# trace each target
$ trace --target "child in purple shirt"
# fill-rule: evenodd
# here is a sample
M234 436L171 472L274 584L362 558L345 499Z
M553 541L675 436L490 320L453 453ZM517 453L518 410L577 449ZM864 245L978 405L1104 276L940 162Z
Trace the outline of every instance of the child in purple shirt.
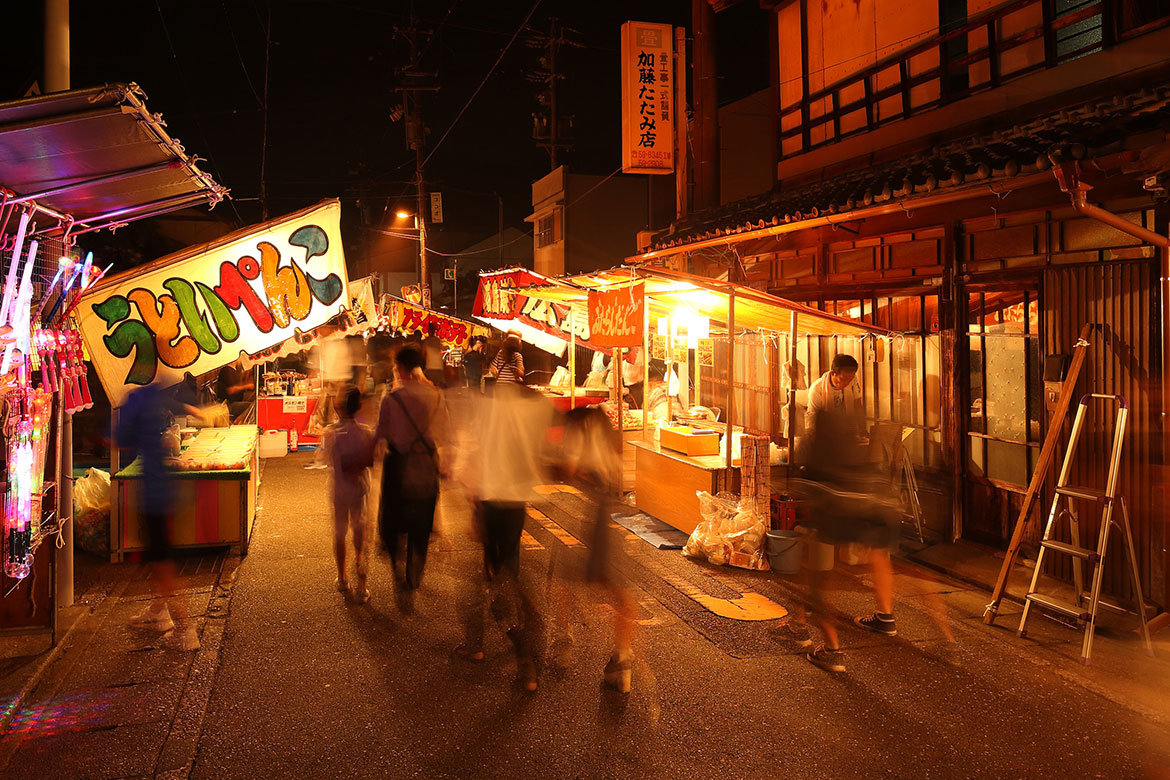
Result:
M369 601L369 593L366 587L367 563L365 554L366 502L369 485L369 470L372 463L372 434L354 419L361 405L361 394L357 387L349 386L339 393L336 400L339 421L326 431L326 446L331 474L331 492L334 510L334 553L338 574L336 586L341 593L349 593L346 562L346 530L352 531L357 579L351 596L360 604Z

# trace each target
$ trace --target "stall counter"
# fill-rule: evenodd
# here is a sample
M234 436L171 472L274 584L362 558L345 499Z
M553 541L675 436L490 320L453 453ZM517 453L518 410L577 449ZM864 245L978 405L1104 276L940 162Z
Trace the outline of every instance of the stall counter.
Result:
M713 494L726 490L733 492L738 491L739 469L733 469L729 485L725 459L720 455L690 456L665 448L652 441L633 441L628 443L635 449L635 494L638 508L679 530L689 534L701 520L697 492L704 491Z
M247 552L255 514L259 470L257 440L257 429L253 426L232 426L228 428L202 429L186 444L180 458L181 467L172 472L175 479L171 532L173 544L178 547L238 545L243 556ZM125 554L146 549L147 539L139 502L143 472L140 459L136 459L113 476L117 510L112 521L112 560L122 560ZM212 468L226 461L229 468Z

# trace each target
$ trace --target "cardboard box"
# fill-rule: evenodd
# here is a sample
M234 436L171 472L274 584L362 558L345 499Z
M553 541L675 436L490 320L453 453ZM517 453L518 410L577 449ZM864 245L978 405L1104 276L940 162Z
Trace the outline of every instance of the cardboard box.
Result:
M686 426L674 427L664 427L660 429L659 443L661 447L668 448L690 456L705 455L717 455L719 451L719 433L712 431L700 431Z

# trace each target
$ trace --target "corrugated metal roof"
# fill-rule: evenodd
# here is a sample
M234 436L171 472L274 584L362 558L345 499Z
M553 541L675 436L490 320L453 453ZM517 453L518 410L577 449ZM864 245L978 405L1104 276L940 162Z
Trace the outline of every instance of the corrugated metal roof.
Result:
M166 132L161 116L148 112L143 91L134 84L115 84L97 88L84 89L0 103L0 187L9 192L7 203L34 203L72 219L72 234L120 224L178 208L221 201L228 192L197 166L198 158L187 154L181 143ZM64 228L50 224L51 231L63 232Z

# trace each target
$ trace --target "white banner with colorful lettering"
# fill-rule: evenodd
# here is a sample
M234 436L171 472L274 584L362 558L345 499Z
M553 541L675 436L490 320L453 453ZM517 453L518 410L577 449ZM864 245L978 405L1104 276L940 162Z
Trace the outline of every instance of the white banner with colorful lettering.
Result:
M192 247L106 280L85 295L75 313L88 352L113 406L120 406L131 391L146 384L173 385L188 371L198 376L231 363L241 355L254 355L322 325L346 309L350 300L340 229L340 202L332 199L295 213L229 234L216 242Z

